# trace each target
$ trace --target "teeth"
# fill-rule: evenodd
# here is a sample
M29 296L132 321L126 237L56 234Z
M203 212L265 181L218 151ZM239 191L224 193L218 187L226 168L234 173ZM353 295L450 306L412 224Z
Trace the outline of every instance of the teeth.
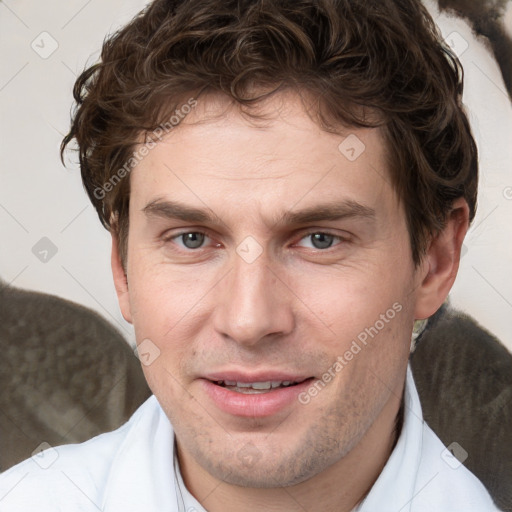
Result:
M254 389L261 390L270 389L271 387L271 382L269 381L267 382L252 383L250 386L251 387Z
M256 390L266 390L275 389L281 387L287 387L295 383L292 381L270 381L260 382L246 383L242 382L232 381L224 380L226 381L217 381L218 384L227 387L234 387L239 388L246 389L250 388Z

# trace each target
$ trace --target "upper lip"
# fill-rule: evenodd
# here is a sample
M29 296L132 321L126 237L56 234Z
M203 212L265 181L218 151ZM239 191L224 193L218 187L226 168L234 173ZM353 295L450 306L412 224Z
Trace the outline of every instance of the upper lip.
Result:
M256 372L252 373L248 372L242 372L238 370L229 370L225 371L213 372L203 376L203 378L214 382L221 381L234 381L242 383L269 382L277 382L288 381L296 383L297 382L301 382L311 377L311 375L307 375L295 373L275 371Z

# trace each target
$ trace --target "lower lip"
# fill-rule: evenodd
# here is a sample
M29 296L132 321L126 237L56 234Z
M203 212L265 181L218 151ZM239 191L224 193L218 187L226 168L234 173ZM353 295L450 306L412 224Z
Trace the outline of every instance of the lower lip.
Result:
M292 386L282 388L278 388L264 393L250 394L245 394L230 390L205 379L201 379L202 384L206 393L217 406L221 410L229 414L242 417L263 417L270 416L277 413L295 402L298 402L298 395L310 386L312 379L308 379L302 383Z

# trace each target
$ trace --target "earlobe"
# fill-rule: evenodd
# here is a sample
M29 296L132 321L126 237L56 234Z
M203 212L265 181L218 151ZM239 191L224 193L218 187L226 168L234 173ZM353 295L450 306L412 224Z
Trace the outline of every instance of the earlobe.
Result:
M132 323L132 319L130 307L129 294L127 275L123 267L120 256L119 247L119 239L116 233L111 232L112 240L111 265L114 283L118 300L123 317L127 322Z
M453 284L458 271L462 244L469 226L469 208L465 199L460 198L454 201L451 211L448 216L444 229L435 236L431 241L423 262L419 269L421 281L417 290L416 297L415 319L423 319L433 315L445 300Z

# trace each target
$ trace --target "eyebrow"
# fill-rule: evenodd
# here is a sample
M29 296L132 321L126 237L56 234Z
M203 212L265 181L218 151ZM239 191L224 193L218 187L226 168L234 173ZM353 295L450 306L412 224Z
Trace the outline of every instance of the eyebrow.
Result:
M167 219L178 219L186 222L211 223L215 222L222 223L222 221L211 209L203 210L196 208L174 201L156 199L146 205L142 210L147 217L157 217Z
M295 211L290 210L283 213L275 219L274 225L292 225L305 224L322 221L333 221L351 218L375 219L376 213L374 209L351 200L343 200L339 202L332 202ZM146 216L172 220L177 219L188 222L219 224L225 224L220 217L210 209L200 209L175 201L156 199L146 205L142 210Z
M322 221L332 221L341 220L345 218L356 218L375 219L376 213L374 209L351 200L342 200L344 201L310 207L299 211L287 211L281 217L278 222L280 224L304 224Z

